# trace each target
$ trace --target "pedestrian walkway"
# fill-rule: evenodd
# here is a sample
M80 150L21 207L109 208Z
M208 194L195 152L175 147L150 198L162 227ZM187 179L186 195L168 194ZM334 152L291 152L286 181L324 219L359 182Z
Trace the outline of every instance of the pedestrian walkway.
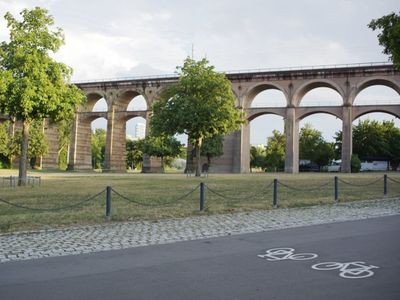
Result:
M356 220L400 214L400 199L385 199L383 200L372 200L330 205L324 205L301 208L266 210L222 215L202 216L152 221L113 223L102 225L75 227L53 230L46 230L35 232L26 232L0 235L0 263L15 261L95 252L121 249L199 239L288 228L321 224Z

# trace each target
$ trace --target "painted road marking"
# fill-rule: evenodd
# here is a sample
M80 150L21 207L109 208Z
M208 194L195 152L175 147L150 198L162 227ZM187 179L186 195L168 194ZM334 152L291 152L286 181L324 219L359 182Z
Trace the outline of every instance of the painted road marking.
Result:
M361 261L357 261L353 262L348 262L344 263L336 262L325 262L314 264L311 268L315 270L320 270L325 271L339 269L340 273L339 274L340 277L350 279L357 279L370 277L374 275L374 273L371 269L379 268L378 266L368 265Z
M261 258L265 258L269 261L274 261L289 260L287 259L294 260L309 260L318 257L318 255L313 253L300 253L294 254L295 250L294 248L271 248L273 249L266 250L266 253L261 255L256 255Z
M366 263L361 261L355 261L353 262L324 262L315 264L311 266L312 269L320 271L339 270L339 276L343 278L350 279L355 279L366 278L370 277L374 275L373 269L379 268L378 266L370 265L366 265ZM318 255L314 253L295 253L295 248L274 248L266 250L265 254L260 254L256 256L271 261L294 260L310 260L318 257Z

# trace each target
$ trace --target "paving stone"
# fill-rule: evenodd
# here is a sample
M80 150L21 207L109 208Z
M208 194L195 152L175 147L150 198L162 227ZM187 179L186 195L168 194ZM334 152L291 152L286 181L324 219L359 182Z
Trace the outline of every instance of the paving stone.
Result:
M160 220L156 222L141 221L137 222L112 223L103 225L76 227L57 230L44 230L36 232L29 232L0 235L0 263L21 260L42 258L112 250L190 240L280 229L287 228L362 219L400 214L400 199L386 199L382 200L361 201L349 203L301 208L268 210L221 215L191 217L187 218Z

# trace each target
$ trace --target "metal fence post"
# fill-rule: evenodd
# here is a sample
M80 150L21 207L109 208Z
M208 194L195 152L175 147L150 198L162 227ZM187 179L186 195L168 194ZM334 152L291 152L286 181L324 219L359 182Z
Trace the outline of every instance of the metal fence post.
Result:
M384 196L387 196L387 174L384 174Z
M274 179L273 186L273 207L276 208L278 207L277 202L277 194L278 184L278 180L276 179Z
M106 191L106 221L109 221L111 218L111 196L112 188L109 186L107 186Z
M204 189L205 185L202 181L200 184L200 211L203 211L204 207Z
M334 196L335 202L339 202L338 197L339 192L338 188L339 190L338 183L338 176L335 176L334 179Z

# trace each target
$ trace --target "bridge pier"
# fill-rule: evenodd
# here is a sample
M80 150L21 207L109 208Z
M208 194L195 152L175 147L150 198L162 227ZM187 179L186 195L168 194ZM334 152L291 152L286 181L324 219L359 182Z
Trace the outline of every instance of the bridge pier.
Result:
M285 150L285 172L294 174L299 172L299 120L296 119L296 111L294 107L288 107L286 111L285 126L286 143Z
M352 145L352 106L344 106L342 116L342 140L341 161L342 159L341 166L341 172L347 173L351 173L351 167Z
M76 114L74 122L72 129L71 138L69 157L68 170L81 171L87 171L92 170L91 141L91 121L80 114Z
M107 131L105 153L105 164L103 172L126 172L126 161L125 157L126 145L126 123L125 119L115 113L115 107L113 107L111 111L107 113Z

